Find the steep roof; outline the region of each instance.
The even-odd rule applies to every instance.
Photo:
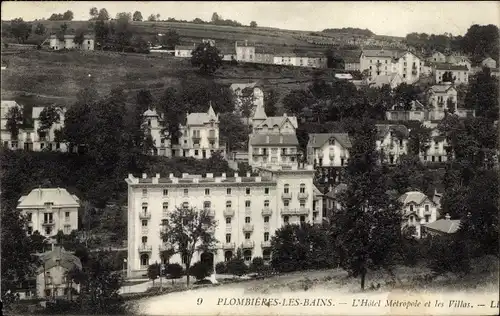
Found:
[[[352,146],[349,136],[347,133],[311,133],[313,134],[309,134],[309,136],[308,147],[317,148],[319,148],[323,146],[327,141],[333,137],[337,142],[339,142],[342,147],[347,148],[351,148]]]
[[[384,138],[389,132],[393,131],[399,133],[405,138],[409,137],[409,133],[408,129],[405,125],[397,124],[376,124],[377,132],[377,137],[380,139]]]
[[[380,50],[364,50],[363,49],[362,54],[367,57],[372,57],[391,58],[398,58],[404,54],[405,52],[400,51],[396,50],[386,50],[382,49]]]
[[[374,85],[376,87],[381,87],[384,85],[391,85],[391,83],[399,78],[401,83],[403,81],[400,75],[396,73],[392,73],[394,74],[384,75],[380,75],[375,77],[370,83],[370,85]]]
[[[41,254],[40,257],[42,264],[38,269],[38,273],[45,271],[57,266],[60,266],[67,270],[71,270],[73,268],[82,269],[82,265],[80,259],[71,253],[66,251],[60,247],[55,247],[54,250]]]
[[[214,111],[211,104],[207,112],[205,113],[191,113],[187,115],[187,125],[193,126],[194,125],[200,126],[210,122],[210,120],[218,121],[217,120],[217,116]]]
[[[193,45],[194,46],[180,45],[176,45],[175,48],[175,50],[194,50],[195,46]]]
[[[80,205],[78,197],[69,193],[66,189],[62,188],[38,188],[33,190],[27,195],[21,197],[18,201],[18,208],[43,207],[45,203],[53,203],[53,207],[79,207]]]
[[[281,128],[284,124],[287,121],[291,121],[290,122],[295,129],[298,127],[297,118],[293,116],[289,116],[283,115],[284,116],[268,117],[267,117],[265,121],[258,125],[258,127],[262,127],[262,126],[266,125],[270,128],[272,128],[276,125]]]
[[[317,185],[313,185],[313,192],[314,196],[323,196],[323,192],[322,194],[321,191],[315,186]]]
[[[295,134],[255,134],[250,137],[250,144],[253,146],[277,145],[281,145],[286,146],[286,145],[293,146],[298,146],[299,144],[298,140]]]
[[[151,109],[149,109],[144,112],[143,116],[148,117],[157,117],[158,115],[156,111],[157,110]]]
[[[399,199],[399,201],[405,205],[409,203],[414,203],[418,205],[419,205],[426,200],[428,200],[432,202],[433,203],[426,195],[420,192],[416,191],[411,191],[402,195]]]
[[[468,71],[468,70],[467,66],[460,65],[456,65],[443,63],[440,63],[435,66],[437,70],[456,71]]]
[[[441,219],[434,222],[428,224],[424,224],[424,227],[436,231],[443,232],[448,234],[452,234],[458,231],[459,230],[461,221],[459,220]]]
[[[260,105],[257,105],[254,115],[252,119],[257,120],[264,120],[264,122],[267,118],[267,114],[265,112],[264,106]]]

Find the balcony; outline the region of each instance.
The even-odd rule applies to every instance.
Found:
[[[262,241],[261,244],[261,248],[270,248],[271,246],[271,241],[269,240],[267,241]]]
[[[165,243],[159,246],[159,250],[160,252],[165,251],[172,249],[173,249],[173,245],[167,242],[168,243]]]
[[[245,249],[254,248],[255,244],[255,242],[251,240],[244,240],[242,244],[242,248]]]
[[[300,192],[302,193],[298,193],[298,198],[299,200],[308,199],[308,193],[304,192]]]
[[[320,218],[316,217],[318,218],[314,218],[313,221],[314,224],[321,224],[323,223],[323,219],[319,217]]]
[[[235,213],[234,209],[230,208],[225,208],[227,209],[224,209],[223,213],[224,217],[233,217]]]
[[[235,243],[233,242],[225,242],[227,243],[223,243],[222,248],[225,250],[231,250],[236,248]]]
[[[55,221],[53,220],[45,220],[42,224],[42,226],[51,226],[55,225]]]
[[[281,209],[281,215],[290,215],[294,216],[301,215],[307,215],[310,213],[310,209],[308,208],[285,208]]]
[[[262,210],[262,216],[271,216],[272,214],[272,209],[271,209],[268,207],[264,207]]]
[[[193,136],[192,139],[193,143],[199,143],[201,139],[201,137],[199,136]]]
[[[243,230],[245,232],[253,232],[254,228],[254,226],[255,225],[246,223],[245,225],[244,223]]]
[[[139,218],[142,220],[147,220],[151,219],[151,212],[147,211],[141,211],[139,214]]]
[[[138,248],[138,251],[141,253],[147,253],[152,251],[152,246],[150,245],[145,244],[141,244]]]
[[[282,193],[282,200],[291,200],[292,198],[292,194],[288,192],[289,193]]]

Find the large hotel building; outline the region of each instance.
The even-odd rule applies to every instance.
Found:
[[[236,254],[238,247],[242,250],[245,261],[249,263],[256,256],[262,257],[267,261],[271,260],[270,241],[276,230],[286,223],[298,223],[303,222],[320,223],[325,215],[322,209],[322,195],[313,184],[314,172],[313,165],[295,165],[283,166],[275,165],[259,169],[259,176],[241,175],[213,177],[213,174],[199,175],[184,174],[179,178],[171,174],[167,177],[157,174],[153,178],[144,174],[139,178],[130,175],[126,180],[128,184],[128,260],[127,277],[136,277],[144,275],[147,271],[148,265],[162,262],[161,252],[169,247],[163,244],[160,235],[162,225],[168,217],[169,212],[178,207],[195,207],[199,209],[208,209],[217,222],[215,237],[218,241],[218,248],[214,256],[214,263],[227,260]],[[169,261],[182,263],[181,257],[177,253]],[[191,263],[198,261],[202,254],[196,252]]]

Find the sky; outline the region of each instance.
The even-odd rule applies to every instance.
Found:
[[[474,24],[486,25],[491,24],[500,25],[500,1],[402,1],[372,2],[368,1],[344,2],[231,2],[227,1],[197,2],[167,1],[163,2],[141,1],[132,2],[116,1],[111,2],[103,1],[39,1],[2,1],[1,20],[9,20],[20,17],[27,21],[49,17],[53,13],[62,13],[67,10],[73,11],[75,20],[88,20],[90,7],[106,8],[113,18],[118,12],[129,12],[140,11],[143,17],[159,13],[162,20],[171,17],[190,21],[197,17],[206,20],[210,20],[213,12],[217,12],[222,18],[235,20],[246,25],[255,20],[259,26],[264,26],[295,30],[320,31],[326,28],[357,27],[355,28],[369,29],[377,35],[402,36],[412,32],[435,34],[450,33],[454,35],[464,35],[469,27]]]

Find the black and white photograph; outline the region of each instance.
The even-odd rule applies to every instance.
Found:
[[[500,1],[63,1],[1,1],[0,280],[1,315],[260,315],[499,315],[499,208],[500,196],[499,159]]]

